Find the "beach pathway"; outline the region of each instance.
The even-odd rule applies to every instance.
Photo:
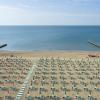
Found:
[[[22,100],[22,98],[25,93],[25,92],[27,89],[29,85],[29,83],[31,79],[34,74],[36,67],[35,63],[30,70],[21,88],[16,97],[16,100]]]

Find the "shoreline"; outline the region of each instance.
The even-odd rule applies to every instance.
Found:
[[[12,56],[10,55],[16,56],[31,57],[70,57],[68,58],[73,57],[77,57],[75,58],[80,57],[88,57],[88,55],[92,55],[91,54],[100,56],[100,52],[96,51],[83,51],[69,50],[64,51],[66,50],[57,50],[53,51],[55,50],[47,51],[2,51],[4,50],[0,51],[0,57],[5,56]]]
[[[100,52],[100,50],[66,50],[58,49],[60,50],[55,50],[49,49],[51,50],[0,50],[0,52]]]

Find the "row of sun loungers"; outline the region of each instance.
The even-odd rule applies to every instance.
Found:
[[[28,87],[23,92],[22,99],[20,100],[100,100],[100,59],[98,58],[84,58],[78,59],[80,58],[75,59],[65,58],[67,59],[59,58],[44,58],[42,57],[37,61],[35,70],[32,71],[34,71],[28,81]],[[32,60],[20,57],[2,57],[4,58],[0,58],[0,100],[16,100],[16,97],[22,87],[22,85],[25,81],[25,80],[28,76],[28,75],[31,70],[34,63],[33,64]]]
[[[25,58],[19,57],[2,57],[4,58],[0,58],[0,100],[15,100],[17,94],[20,88],[23,83],[26,76],[27,76],[28,72],[30,69],[32,65],[32,62],[29,60]]]
[[[51,58],[41,58],[38,63],[37,66],[37,68],[33,77],[31,81],[30,80],[30,85],[28,90],[26,94],[25,100],[100,100],[100,95],[99,97],[100,91],[100,59],[87,59],[89,58],[83,59],[69,59]]]

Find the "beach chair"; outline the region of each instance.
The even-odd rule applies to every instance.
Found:
[[[0,100],[4,100],[4,97],[0,97]]]
[[[5,100],[15,100],[15,98],[11,96],[5,96]]]
[[[73,100],[73,98],[69,96],[66,96],[61,99],[65,100]]]
[[[26,97],[25,96],[25,100],[35,100],[34,97],[30,96]]]
[[[85,98],[83,98],[80,96],[76,96],[76,100],[85,100]]]
[[[96,98],[92,96],[88,96],[88,100],[98,100]]]

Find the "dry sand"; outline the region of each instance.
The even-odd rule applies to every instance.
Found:
[[[96,55],[100,56],[100,52],[91,52],[87,51],[89,52],[85,51],[43,51],[39,52],[41,51],[33,52],[28,52],[22,51],[24,52],[20,51],[0,51],[0,57],[3,58],[1,57],[11,56],[15,56],[19,57],[19,56],[27,58],[31,58],[29,57],[36,58],[47,57],[51,57],[58,58],[56,57],[65,58],[87,58],[89,54],[90,55]],[[71,97],[73,94],[71,93],[73,92],[69,93]],[[63,94],[58,94],[58,96],[62,95]],[[83,96],[84,95],[86,94],[79,94]],[[27,92],[26,90],[26,94],[27,96]],[[71,87],[70,84],[69,87]],[[24,100],[26,99],[21,99]],[[39,83],[41,83],[40,81]],[[39,95],[38,93],[37,95]],[[96,97],[98,97],[97,95]],[[97,100],[99,100],[98,98]],[[70,83],[70,80],[69,81]],[[74,95],[75,97],[75,94]]]
[[[76,57],[80,58],[81,56],[81,58],[85,57],[89,57],[87,56],[91,54],[93,55],[97,55],[100,56],[100,52],[96,52],[86,51],[36,51],[32,52],[18,51],[0,51],[0,57],[7,56],[13,56],[11,55],[16,56],[29,57],[63,57],[63,58],[67,57],[74,58],[72,57],[76,58]]]

